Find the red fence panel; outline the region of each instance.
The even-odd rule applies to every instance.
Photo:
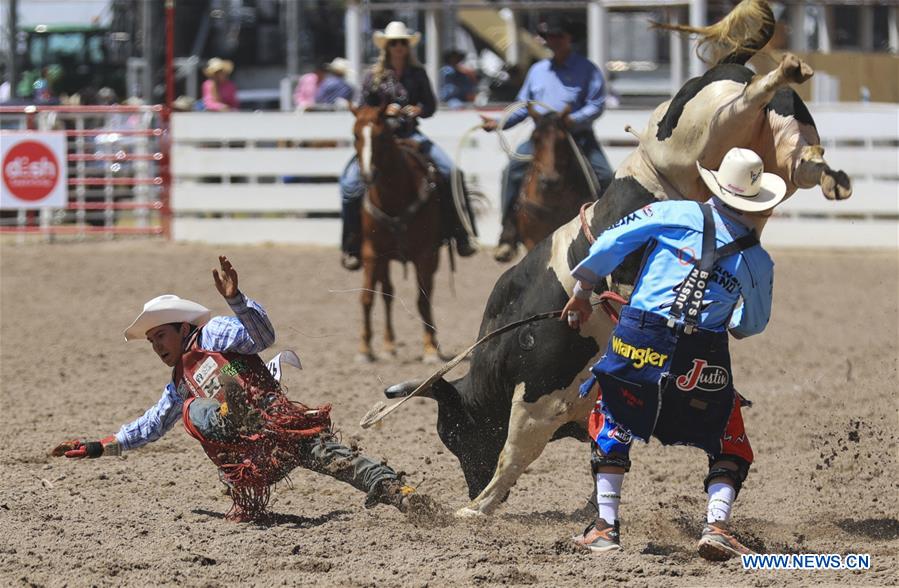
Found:
[[[146,235],[169,237],[170,230],[169,114],[163,106],[45,106],[29,105],[25,106],[0,106],[0,128],[4,131],[36,130],[66,132],[68,154],[68,205],[65,209],[7,210],[0,212],[0,235],[40,235],[50,239],[57,235],[89,236],[102,235],[112,239],[117,236]]]

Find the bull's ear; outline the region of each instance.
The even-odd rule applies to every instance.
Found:
[[[535,122],[535,123],[539,123],[543,116],[535,109],[532,102],[528,102],[527,106],[527,110],[529,115]]]

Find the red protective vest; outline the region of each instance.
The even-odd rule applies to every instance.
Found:
[[[312,410],[306,405],[288,399],[278,382],[258,355],[208,351],[199,347],[201,329],[197,329],[189,339],[180,361],[173,372],[173,380],[182,398],[186,398],[183,408],[183,423],[189,434],[199,440],[209,458],[219,467],[223,480],[230,485],[234,504],[227,518],[245,520],[257,517],[265,512],[271,485],[282,479],[302,462],[301,442],[330,430],[330,404]],[[240,428],[234,439],[223,442],[205,438],[192,424],[189,417],[189,406],[195,398],[214,398],[221,403],[225,403],[225,389],[233,385],[238,385],[257,425],[252,431]]]

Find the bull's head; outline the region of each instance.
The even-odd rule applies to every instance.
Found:
[[[489,407],[479,406],[470,406],[458,389],[465,385],[464,379],[450,383],[441,379],[420,396],[435,400],[438,405],[437,433],[443,444],[459,460],[468,488],[470,498],[474,499],[487,486],[495,471],[499,454],[505,441],[507,431],[508,415],[503,419],[494,417],[494,412]],[[393,386],[384,391],[388,396],[394,398],[407,395],[418,386],[418,382],[407,382]]]

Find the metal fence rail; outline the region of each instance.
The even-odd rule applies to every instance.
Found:
[[[63,131],[67,137],[69,199],[65,209],[21,209],[0,212],[0,234],[37,235],[50,239],[58,235],[70,235],[83,238],[91,235],[102,235],[108,238],[126,235],[167,235],[169,225],[168,116],[162,106],[30,106],[0,106],[0,129],[5,130]]]

